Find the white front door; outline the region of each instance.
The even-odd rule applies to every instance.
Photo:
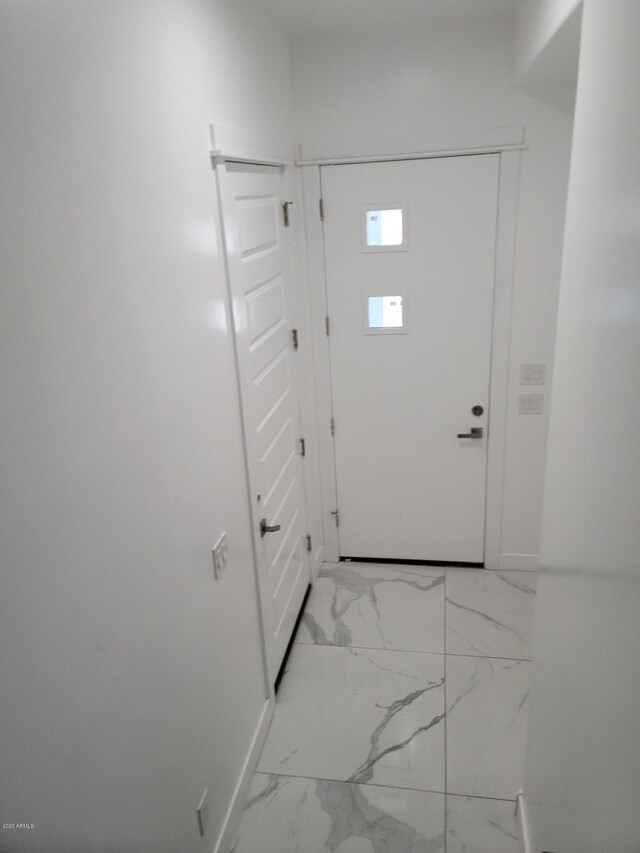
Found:
[[[298,405],[290,307],[291,299],[283,221],[283,178],[280,168],[228,163],[219,170],[220,188],[231,293],[252,504],[258,560],[269,679],[274,683],[287,648],[310,578],[305,540],[306,532]]]
[[[498,192],[498,154],[421,160],[322,167],[332,380],[340,555],[346,557],[483,563],[491,337]]]

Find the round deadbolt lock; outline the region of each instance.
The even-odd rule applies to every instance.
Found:
[[[480,405],[474,405],[471,410],[473,415],[477,417],[480,417],[484,412],[484,408]]]

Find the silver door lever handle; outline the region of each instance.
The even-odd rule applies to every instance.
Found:
[[[264,517],[260,522],[260,534],[262,539],[268,533],[278,532],[281,528],[281,524],[268,526],[266,520]]]
[[[484,431],[482,427],[472,427],[469,433],[460,433],[456,435],[460,439],[474,439],[478,440],[483,438]]]

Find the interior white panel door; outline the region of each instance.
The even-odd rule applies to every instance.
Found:
[[[287,253],[283,238],[282,177],[280,168],[243,164],[227,163],[220,177],[220,184],[249,472],[266,640],[269,679],[274,682],[286,651],[309,581],[308,557],[304,540],[306,534],[303,479],[300,451],[299,411],[295,375]],[[280,528],[262,535],[260,529],[262,518],[269,527]]]
[[[333,395],[340,551],[341,556],[479,563],[483,562],[491,339],[498,189],[499,154],[322,167]],[[473,428],[482,430],[482,438],[458,438]],[[482,415],[473,415],[473,406],[482,406]]]

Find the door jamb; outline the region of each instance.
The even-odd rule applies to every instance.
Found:
[[[485,513],[485,568],[499,569],[501,551],[508,402],[508,389],[511,337],[519,174],[521,153],[517,150],[501,151],[500,158],[494,278],[494,294],[490,378],[490,404]]]
[[[491,339],[489,440],[487,458],[484,558],[485,568],[498,569],[500,564],[503,506],[505,452],[513,284],[515,252],[515,235],[521,146],[503,145],[491,146],[491,152],[500,155],[494,279],[494,297]],[[321,481],[324,511],[325,559],[329,562],[339,561],[339,536],[331,511],[338,508],[333,440],[329,426],[333,417],[329,341],[325,328],[325,318],[329,317],[324,232],[318,206],[322,197],[321,166],[336,163],[334,158],[309,164],[300,163],[306,223],[307,273],[312,324],[312,339],[320,439]],[[481,152],[463,151],[459,149],[412,155],[411,159],[468,155]],[[381,162],[393,159],[408,159],[407,154],[385,155],[350,158],[348,162]]]
[[[333,412],[329,341],[327,330],[328,307],[323,224],[320,217],[320,201],[322,194],[319,166],[305,166],[301,168],[306,241],[308,294],[311,319],[311,337],[316,397],[322,504],[323,515],[322,520],[326,562],[336,563],[339,559],[338,531],[332,511],[337,508],[337,497],[335,461],[331,423]]]

